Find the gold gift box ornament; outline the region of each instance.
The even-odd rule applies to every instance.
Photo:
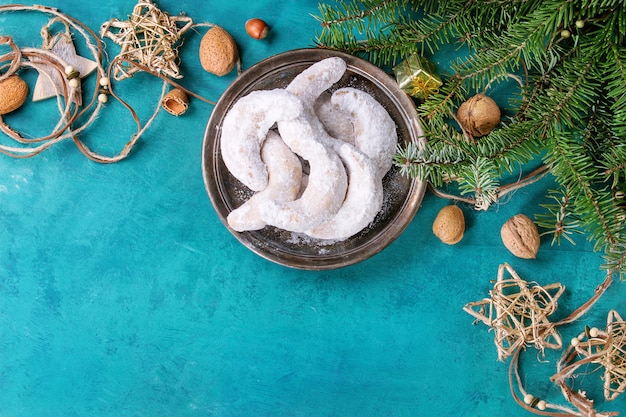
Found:
[[[396,80],[401,89],[411,96],[420,99],[425,99],[429,94],[437,92],[439,88],[443,83],[435,71],[434,65],[416,53],[414,53],[393,68]]]

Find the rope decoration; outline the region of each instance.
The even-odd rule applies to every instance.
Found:
[[[81,94],[80,77],[70,78],[69,64],[50,50],[41,48],[19,48],[10,36],[3,36],[0,43],[11,47],[11,52],[0,56],[0,65],[9,61],[8,68],[0,80],[14,74],[23,68],[31,68],[37,70],[40,77],[44,77],[54,88],[60,115],[58,123],[48,135],[28,139],[21,133],[14,130],[0,117],[0,130],[15,141],[25,146],[20,147],[0,145],[0,152],[16,158],[24,158],[36,155],[55,144],[65,139],[72,138],[82,152],[93,159],[104,159],[95,154],[90,150],[76,136],[95,120],[104,103],[98,99],[98,89],[96,88],[88,104],[81,109],[76,103],[80,102],[76,95]],[[0,12],[9,11],[35,11],[53,15],[57,19],[78,32],[83,38],[94,59],[99,74],[104,78],[106,73],[102,65],[102,44],[94,33],[86,26],[54,9],[43,6],[0,5]],[[93,111],[91,115],[82,125],[77,126],[76,122],[89,111]]]
[[[179,59],[176,45],[179,43],[181,35],[193,26],[193,22],[191,18],[184,16],[172,16],[160,10],[150,0],[140,0],[133,9],[128,21],[111,20],[101,25],[100,36],[109,38],[122,47],[119,56],[121,60],[114,65],[114,78],[119,81],[131,77],[143,67],[147,68],[151,71],[174,78],[182,78],[179,71],[178,64]]]
[[[171,18],[148,1],[140,0],[133,12],[132,22],[137,22],[144,30],[134,32],[139,39],[147,40],[151,48],[146,54],[153,59],[142,58],[136,62],[130,61],[145,45],[131,43],[129,39],[123,46],[123,53],[117,56],[106,69],[103,60],[103,44],[98,35],[83,23],[53,8],[38,5],[32,6],[14,4],[0,5],[0,12],[36,12],[51,15],[51,21],[42,28],[43,47],[39,48],[18,47],[10,36],[0,36],[0,46],[5,45],[12,50],[0,57],[0,82],[24,69],[35,69],[39,74],[38,82],[46,86],[38,98],[56,97],[59,114],[59,120],[50,133],[37,138],[17,131],[0,118],[0,130],[20,146],[0,145],[0,152],[15,158],[29,158],[66,139],[72,139],[79,150],[88,158],[98,163],[114,163],[126,158],[157,116],[168,85],[210,104],[216,104],[188,90],[169,78],[180,78],[176,62],[178,58],[173,45],[179,41],[180,35],[192,25],[191,19],[184,17]],[[79,137],[98,117],[110,97],[114,98],[129,112],[136,129],[120,152],[112,156],[102,155],[91,150]],[[145,122],[141,121],[133,108],[114,92],[111,74],[121,70],[127,77],[138,71],[145,71],[161,79],[163,84],[158,102],[152,114]],[[82,105],[82,78],[94,69],[97,74],[92,96]],[[70,30],[77,32],[91,54],[90,60],[76,55]],[[55,22],[64,25],[66,32],[52,37],[48,30]],[[186,23],[181,29],[177,25],[181,22]],[[130,40],[130,30],[126,30],[127,35]],[[112,21],[113,26],[120,24]]]
[[[512,358],[509,368],[509,382],[511,393],[516,402],[526,410],[535,414],[553,417],[613,417],[619,415],[619,413],[610,411],[601,412],[596,410],[592,399],[589,399],[584,391],[575,391],[568,388],[565,384],[561,386],[562,392],[566,400],[573,407],[550,403],[527,392],[524,388],[521,377],[519,373],[519,358],[520,350],[517,350]],[[517,386],[521,394],[521,397],[516,394],[514,387]]]
[[[574,375],[577,369],[584,364],[593,363],[605,368],[604,381],[605,399],[611,400],[626,390],[626,324],[614,310],[609,315],[606,332],[587,328],[572,343],[559,362],[558,373],[550,379],[559,385],[565,399],[575,408],[550,403],[525,391],[519,372],[519,358],[521,351],[531,343],[543,354],[546,348],[559,350],[563,347],[562,339],[557,331],[558,327],[576,321],[590,309],[612,283],[613,270],[608,272],[605,280],[597,287],[593,296],[566,317],[556,322],[550,322],[548,317],[556,311],[558,300],[566,288],[560,284],[556,283],[542,287],[537,284],[524,281],[507,263],[500,265],[496,282],[489,298],[466,304],[463,309],[496,333],[494,338],[500,362],[511,356],[509,368],[509,384],[511,393],[516,402],[528,411],[540,415],[555,417],[610,417],[620,414],[615,412],[599,412],[595,410],[594,403],[583,391],[575,391],[566,385],[566,380]],[[573,360],[579,355],[584,357],[579,362]],[[510,277],[504,277],[507,271]]]
[[[500,265],[496,282],[489,298],[467,304],[463,309],[468,313],[491,328],[494,332],[494,340],[498,354],[498,359],[502,361],[511,356],[518,350],[531,343],[542,353],[546,348],[553,349],[562,349],[562,340],[554,324],[549,321],[548,317],[556,311],[559,297],[563,294],[565,287],[558,283],[548,285],[544,287],[524,281],[507,263]],[[510,274],[510,278],[505,278],[506,271]]]
[[[567,397],[571,391],[564,381],[573,376],[576,370],[583,365],[591,363],[599,365],[604,368],[603,383],[604,398],[608,401],[614,400],[626,390],[626,323],[616,311],[612,310],[608,313],[606,330],[586,327],[584,331],[571,341],[570,345],[561,358],[558,365],[558,372],[551,379],[560,385]]]

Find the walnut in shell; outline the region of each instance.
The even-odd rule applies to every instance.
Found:
[[[540,238],[537,227],[530,218],[523,214],[519,214],[510,218],[501,228],[501,238],[506,248],[514,255],[520,258],[527,259],[535,259],[540,245]]]
[[[433,232],[443,243],[451,245],[455,244],[461,241],[464,235],[465,227],[464,215],[461,209],[455,205],[450,205],[442,208],[434,220],[432,228]]]
[[[461,104],[457,112],[457,118],[463,129],[474,137],[479,137],[484,136],[491,132],[500,122],[501,114],[500,109],[493,99],[483,94],[477,94]]]

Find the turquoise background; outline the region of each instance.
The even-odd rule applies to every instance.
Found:
[[[464,240],[454,247],[441,244],[430,230],[437,211],[449,202],[427,193],[413,222],[392,245],[367,261],[339,270],[316,272],[290,269],[265,261],[242,246],[223,226],[212,207],[203,184],[200,160],[204,130],[213,107],[193,98],[189,112],[177,118],[162,111],[128,159],[108,166],[88,161],[68,140],[33,158],[20,161],[0,154],[0,417],[315,416],[518,416],[531,415],[517,406],[509,392],[506,363],[498,362],[492,334],[461,309],[466,303],[486,297],[501,263],[508,261],[523,278],[543,284],[561,282],[567,286],[554,319],[563,318],[592,295],[594,289],[604,278],[601,257],[581,235],[575,245],[552,246],[546,237],[536,260],[515,259],[502,245],[498,229],[512,214],[537,214],[553,181],[550,177],[518,191],[484,213],[462,205],[468,226]],[[187,13],[196,23],[213,22],[229,30],[239,46],[244,69],[269,56],[292,49],[311,46],[318,27],[316,1],[161,1],[157,5],[172,14]],[[196,55],[204,27],[183,35],[181,84],[214,101],[235,78],[234,72],[222,78],[203,72]],[[134,131],[133,121],[119,104],[111,101],[93,126],[81,137],[94,149],[110,155],[118,152]],[[557,389],[549,380],[560,352],[548,351],[544,362],[531,345],[521,356],[522,378],[530,393],[565,405]],[[126,20],[134,1],[78,2],[57,0],[49,4],[97,29],[111,17]],[[114,86],[145,121],[157,104],[161,83],[150,75],[139,74]],[[617,281],[588,315],[578,322],[558,329],[566,343],[587,324],[603,328],[610,308],[626,316],[625,284]],[[0,13],[0,34],[13,36],[19,46],[40,46],[39,31],[48,17],[31,13]],[[26,131],[49,130],[58,117],[51,102],[29,103],[5,121]],[[243,24],[251,16],[266,19],[272,28],[268,38],[259,42],[246,36]],[[602,373],[594,372],[579,381],[592,396],[600,394]],[[599,409],[626,412],[624,397],[608,405],[598,396]],[[107,41],[107,55],[114,58],[120,47]],[[32,87],[36,75],[30,69],[22,74]],[[75,38],[80,52],[88,54]]]

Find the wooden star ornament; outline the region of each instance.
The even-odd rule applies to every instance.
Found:
[[[493,289],[489,293],[491,297],[475,302],[471,302],[464,306],[465,311],[494,330],[494,340],[498,354],[498,359],[502,361],[514,354],[517,350],[531,343],[543,353],[545,348],[558,349],[562,348],[562,339],[556,329],[556,325],[547,318],[556,311],[559,297],[563,294],[565,287],[559,283],[555,283],[542,287],[535,283],[530,283],[522,279],[507,263],[500,265],[496,282]],[[507,271],[510,277],[504,278]]]
[[[49,27],[55,21],[52,21],[42,29],[42,36],[44,41],[41,49],[48,51],[58,58],[62,62],[78,73],[81,79],[92,73],[97,67],[97,63],[93,61],[78,55],[75,48],[71,35],[67,26],[65,32],[60,32],[52,37],[48,31]],[[63,93],[63,75],[49,65],[42,64],[38,66],[39,75],[34,88],[32,100],[39,101],[58,96]],[[73,98],[78,106],[82,104],[82,98],[80,94],[76,94]],[[32,58],[31,61],[36,61],[36,58]]]
[[[128,21],[111,20],[101,25],[100,36],[109,38],[121,47],[120,53],[115,61],[113,75],[116,80],[120,80],[132,77],[134,73],[141,71],[143,67],[158,74],[175,78],[182,78],[179,71],[177,45],[182,34],[194,25],[192,19],[186,16],[172,16],[162,11],[149,0],[139,0],[133,9]]]

